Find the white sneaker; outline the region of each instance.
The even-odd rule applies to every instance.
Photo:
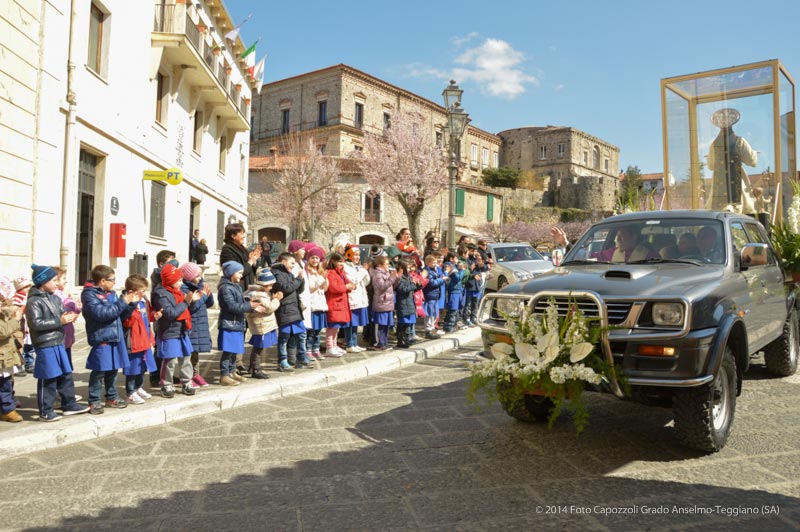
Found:
[[[75,394],[75,401],[81,401],[83,398],[83,396],[78,394]]]
[[[362,352],[367,351],[367,349],[363,347],[359,346],[354,346],[357,351],[358,352]]]
[[[352,347],[347,347],[346,352],[351,353],[355,353],[360,352],[360,350],[358,346],[350,346]]]
[[[133,393],[129,395],[127,399],[128,403],[137,404],[143,404],[146,402],[136,393],[138,392],[133,392]]]
[[[140,388],[136,390],[136,394],[141,398],[147,400],[145,399],[149,399],[153,396],[150,394],[142,388]]]
[[[335,348],[330,348],[326,350],[325,355],[325,357],[334,358],[338,358],[344,355],[345,351],[337,347],[333,347]]]

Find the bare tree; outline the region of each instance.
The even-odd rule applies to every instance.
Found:
[[[400,204],[406,214],[409,228],[415,241],[420,242],[419,218],[427,201],[437,196],[447,184],[447,169],[444,151],[435,145],[432,136],[427,133],[418,113],[408,112],[400,112],[392,116],[391,125],[382,134],[366,133],[364,141],[364,150],[359,155],[362,174],[372,189],[379,193],[392,197]]]

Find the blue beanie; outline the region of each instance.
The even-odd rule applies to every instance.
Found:
[[[223,274],[225,278],[230,278],[236,273],[244,270],[243,265],[235,261],[228,261],[222,264],[222,268]]]
[[[34,284],[37,288],[41,286],[57,276],[57,272],[52,268],[48,266],[40,266],[32,263],[31,267],[33,271],[32,280]]]
[[[257,283],[260,285],[274,284],[276,281],[274,274],[270,270],[265,268],[260,271],[257,278]]]

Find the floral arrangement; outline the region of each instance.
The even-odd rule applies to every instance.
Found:
[[[774,227],[772,233],[772,238],[773,244],[786,270],[792,273],[800,273],[800,185],[795,181],[791,181],[793,192],[793,197],[790,205],[787,210],[787,214],[783,224]]]
[[[522,305],[519,313],[512,315],[501,313],[506,320],[513,344],[499,343],[493,345],[491,351],[494,359],[473,364],[471,368],[471,381],[467,393],[469,401],[475,402],[478,391],[485,390],[488,401],[499,400],[509,412],[528,394],[541,395],[551,399],[553,406],[548,415],[549,428],[559,416],[565,399],[569,399],[573,410],[573,422],[579,434],[588,423],[588,411],[581,396],[587,384],[598,386],[608,381],[612,369],[595,351],[602,330],[596,320],[588,320],[575,304],[566,316],[559,316],[555,300],[551,298],[544,314],[534,313],[532,304]]]

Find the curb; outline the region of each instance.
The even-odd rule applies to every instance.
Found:
[[[423,342],[424,347],[393,351],[341,366],[262,381],[249,380],[244,386],[227,388],[214,385],[190,397],[177,394],[174,399],[144,403],[120,410],[107,409],[102,416],[83,415],[65,418],[53,424],[26,420],[24,429],[0,431],[0,460],[33,452],[91,440],[125,432],[156,426],[205,414],[218,412],[250,404],[278,399],[365,378],[405,367],[480,338],[480,328],[471,328],[454,333],[447,337]]]

